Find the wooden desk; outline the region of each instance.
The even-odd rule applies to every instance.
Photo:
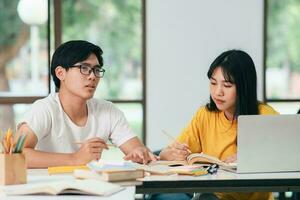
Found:
[[[172,175],[168,176],[149,176],[139,180],[143,181],[142,185],[136,187],[136,193],[140,194],[163,193],[179,193],[208,192],[257,192],[261,191],[270,192],[296,191],[300,191],[300,172],[290,173],[271,173],[249,174],[237,174],[220,170],[219,170],[217,174],[211,175],[206,175],[197,177],[185,176]]]
[[[118,200],[126,198],[124,199],[134,200],[135,194],[135,186],[128,186],[123,190],[110,196],[105,197],[99,196],[77,195],[58,195],[54,196],[50,195],[33,195],[11,196],[6,196],[3,192],[2,194],[0,189],[0,199],[3,200],[30,200],[35,199],[48,200],[71,200],[75,199],[82,200],[90,200],[94,199],[99,200]],[[28,172],[28,182],[33,183],[39,182],[52,181],[64,179],[73,179],[75,178],[71,175],[65,174],[67,175],[55,175],[49,176],[46,169],[29,169]]]

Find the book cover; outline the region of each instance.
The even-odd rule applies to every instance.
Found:
[[[48,174],[50,175],[57,174],[72,173],[76,169],[83,169],[88,170],[89,168],[85,165],[80,165],[78,166],[60,166],[52,167],[48,167]]]

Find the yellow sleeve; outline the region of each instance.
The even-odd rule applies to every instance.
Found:
[[[200,142],[201,126],[201,115],[203,115],[203,109],[206,109],[202,107],[199,110],[192,119],[190,123],[188,125],[181,133],[177,138],[177,141],[181,143],[186,143],[189,147],[189,149],[193,152],[191,153],[198,152],[202,152],[201,141]]]
[[[277,115],[279,114],[275,109],[270,106],[266,104],[261,103],[260,105],[259,103],[259,114],[264,115]]]

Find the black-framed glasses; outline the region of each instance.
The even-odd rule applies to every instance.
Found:
[[[78,67],[80,69],[80,73],[84,75],[89,75],[93,72],[96,77],[101,78],[104,76],[105,71],[106,70],[97,65],[93,67],[90,66],[85,64],[81,64],[79,65],[75,65],[70,67]]]

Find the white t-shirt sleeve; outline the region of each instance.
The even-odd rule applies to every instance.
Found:
[[[111,124],[111,133],[110,138],[113,143],[118,146],[122,145],[124,143],[130,139],[136,137],[129,125],[122,111],[121,111],[114,106],[112,105],[110,113],[111,120],[110,118]]]
[[[48,107],[45,103],[39,100],[32,104],[30,108],[25,114],[20,122],[17,127],[22,124],[25,123],[29,126],[37,137],[38,140],[45,137],[49,134],[50,134],[51,120],[51,116],[49,110],[47,109]]]

